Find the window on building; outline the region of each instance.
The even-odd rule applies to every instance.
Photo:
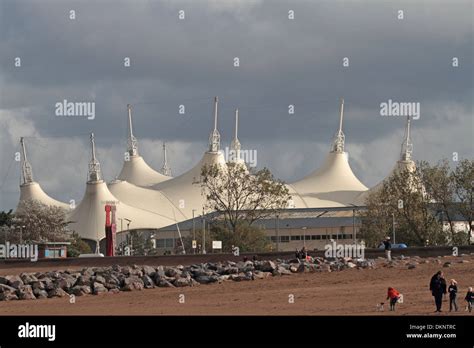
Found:
[[[280,242],[283,243],[288,243],[290,241],[290,237],[288,236],[280,236]]]
[[[298,236],[291,236],[291,240],[293,241],[297,241],[301,240],[301,236],[297,235]]]
[[[157,248],[164,248],[165,246],[165,239],[158,239],[157,238],[156,243]]]

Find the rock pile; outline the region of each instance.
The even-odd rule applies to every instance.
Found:
[[[22,273],[18,275],[0,276],[0,301],[37,299],[67,296],[71,295],[80,296],[91,294],[98,295],[106,293],[116,293],[122,291],[133,291],[158,287],[181,287],[196,286],[201,284],[220,283],[224,281],[247,281],[275,276],[283,276],[306,272],[324,272],[339,271],[349,268],[374,268],[376,263],[372,260],[352,259],[348,258],[332,259],[315,258],[305,261],[296,259],[288,260],[280,260],[246,261],[234,262],[230,261],[213,263],[195,264],[188,266],[165,267],[139,266],[123,266],[115,265],[108,267],[90,267],[79,270],[72,270],[30,273]]]

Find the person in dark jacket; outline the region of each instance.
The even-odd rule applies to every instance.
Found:
[[[447,293],[446,288],[446,282],[444,278],[443,273],[442,271],[438,271],[431,279],[430,284],[430,289],[435,299],[436,308],[436,312],[441,312],[442,303],[443,295]]]
[[[469,312],[472,312],[472,308],[474,304],[474,295],[473,288],[471,287],[469,287],[465,299],[467,302],[467,308]]]
[[[391,251],[392,245],[390,239],[390,237],[386,237],[384,241],[382,243],[384,244],[384,248],[387,259],[387,261],[392,261],[391,256]]]
[[[450,312],[453,310],[453,306],[455,311],[458,311],[458,308],[456,300],[457,300],[457,290],[458,292],[457,284],[456,280],[452,279],[450,281],[450,286],[449,284],[448,290],[450,302]]]

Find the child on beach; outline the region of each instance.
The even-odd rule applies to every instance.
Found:
[[[391,287],[388,288],[387,296],[387,300],[390,299],[390,311],[395,311],[395,306],[400,297],[400,293],[395,289]]]
[[[448,290],[450,302],[450,312],[453,310],[453,306],[455,311],[458,311],[458,308],[456,300],[457,300],[457,290],[458,292],[457,284],[456,280],[452,279],[450,281],[450,286],[449,284]]]
[[[474,301],[474,295],[473,288],[471,287],[469,287],[465,299],[467,302],[467,308],[469,312],[472,312],[472,309]]]

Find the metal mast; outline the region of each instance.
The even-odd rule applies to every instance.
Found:
[[[137,140],[134,136],[133,134],[132,119],[131,110],[132,106],[129,104],[127,104],[128,114],[128,124],[129,128],[128,141],[128,146],[127,151],[129,152],[130,156],[137,156],[138,154],[138,144]]]
[[[218,109],[218,98],[217,95],[214,99],[214,128],[209,137],[209,152],[218,152],[220,149],[220,135],[217,129]]]
[[[400,160],[403,161],[411,161],[411,157],[413,150],[413,145],[411,141],[410,131],[410,127],[411,121],[410,116],[407,116],[407,119],[405,131],[405,135],[404,140],[401,146],[401,151]]]
[[[91,143],[91,156],[92,154],[91,160],[89,163],[89,178],[88,182],[96,182],[101,180],[101,173],[100,164],[98,160],[96,159],[95,146],[95,142],[94,133],[91,133],[90,137]]]
[[[338,132],[335,135],[332,151],[330,152],[343,153],[344,153],[345,136],[342,130],[343,121],[344,107],[344,99],[341,99],[340,119],[339,128]]]
[[[161,169],[161,172],[163,175],[170,176],[172,175],[171,169],[168,164],[167,159],[166,143],[164,141],[163,143],[163,150],[164,160],[163,165]]]
[[[234,138],[231,143],[231,148],[234,152],[235,160],[236,160],[240,159],[240,155],[241,145],[240,141],[238,139],[238,128],[239,112],[237,108],[235,111],[235,129]]]
[[[21,184],[27,184],[33,182],[33,179],[32,168],[30,164],[27,159],[25,143],[24,144],[24,139],[25,138],[21,137],[20,142],[22,150],[23,161],[22,162],[22,171],[23,183]]]

